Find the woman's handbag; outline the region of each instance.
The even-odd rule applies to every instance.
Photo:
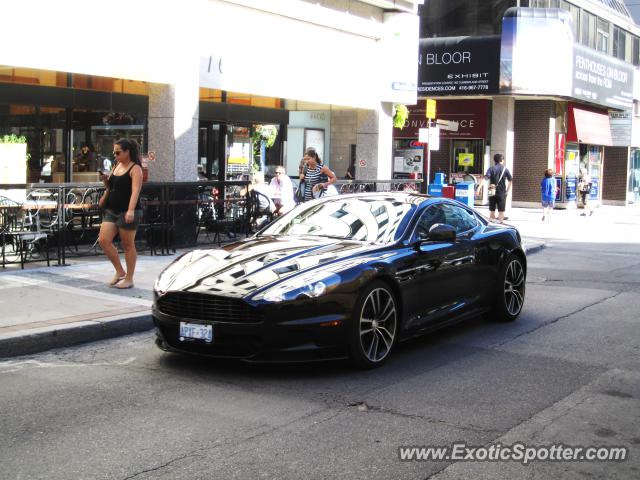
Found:
[[[296,202],[296,203],[300,203],[304,202],[305,183],[304,179],[302,182],[301,180],[295,192],[294,198]]]

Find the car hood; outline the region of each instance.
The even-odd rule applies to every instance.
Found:
[[[322,270],[331,266],[335,268],[336,262],[362,256],[383,247],[378,244],[367,244],[357,241],[329,239],[325,237],[255,237],[217,249],[194,250],[182,256],[167,268],[160,276],[157,285],[158,290],[163,293],[174,291],[207,293],[240,298],[250,295],[259,290],[310,269]]]

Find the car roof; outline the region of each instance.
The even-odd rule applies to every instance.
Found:
[[[436,203],[446,203],[457,204],[454,200],[443,197],[436,197],[425,194],[411,192],[390,191],[386,192],[372,192],[346,193],[335,196],[322,197],[313,201],[315,202],[330,201],[342,199],[356,198],[371,199],[387,198],[392,197],[394,200],[415,205],[420,209]]]

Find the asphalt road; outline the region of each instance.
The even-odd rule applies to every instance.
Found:
[[[78,479],[357,478],[441,478],[640,478],[640,244],[576,244],[554,241],[544,250],[530,257],[526,308],[517,322],[505,325],[475,320],[400,346],[385,367],[372,371],[355,371],[342,362],[294,366],[258,366],[202,360],[163,353],[153,346],[151,332],[59,351],[0,362],[0,479]],[[477,446],[493,443],[540,445],[559,443],[588,446],[627,446],[630,458],[623,462],[538,462],[525,466],[515,462],[398,461],[398,447],[445,445],[458,441]]]

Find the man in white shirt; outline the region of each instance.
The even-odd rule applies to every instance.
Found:
[[[291,210],[295,205],[293,185],[290,178],[286,174],[285,170],[283,166],[277,166],[275,172],[275,177],[271,180],[270,185],[276,208],[276,214],[281,215]]]
[[[249,190],[254,190],[262,195],[258,195],[259,209],[260,213],[275,213],[276,208],[272,199],[273,191],[269,184],[265,183],[263,172],[255,172],[252,176],[252,183]]]

